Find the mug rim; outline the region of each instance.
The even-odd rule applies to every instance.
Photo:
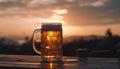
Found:
[[[41,25],[62,25],[62,23],[58,22],[45,22],[41,23]]]
[[[46,30],[62,30],[62,23],[52,23],[54,22],[50,23],[46,22],[48,23],[42,23],[41,25],[41,29]]]

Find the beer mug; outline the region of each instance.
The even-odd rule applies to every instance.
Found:
[[[44,62],[49,61],[47,62],[52,61],[54,61],[52,62],[57,61],[61,61],[62,59],[63,54],[62,49],[63,38],[62,35],[62,24],[60,23],[42,23],[41,28],[42,29],[36,29],[33,33],[33,48],[35,52],[41,55],[41,58],[43,62],[46,61]]]

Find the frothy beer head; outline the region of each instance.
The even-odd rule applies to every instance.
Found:
[[[62,30],[62,24],[60,23],[42,23],[42,29],[45,30]]]

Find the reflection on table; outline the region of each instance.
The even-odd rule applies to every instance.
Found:
[[[30,55],[0,55],[0,69],[120,69],[119,63],[117,58],[92,58],[94,57],[90,58],[88,57],[87,59],[81,58],[78,59],[77,57],[70,57],[64,56],[63,59],[63,63],[41,63],[41,61],[40,56]]]

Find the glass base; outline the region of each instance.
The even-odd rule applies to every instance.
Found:
[[[45,63],[63,63],[62,59],[49,58],[42,58],[42,61],[40,62]]]

